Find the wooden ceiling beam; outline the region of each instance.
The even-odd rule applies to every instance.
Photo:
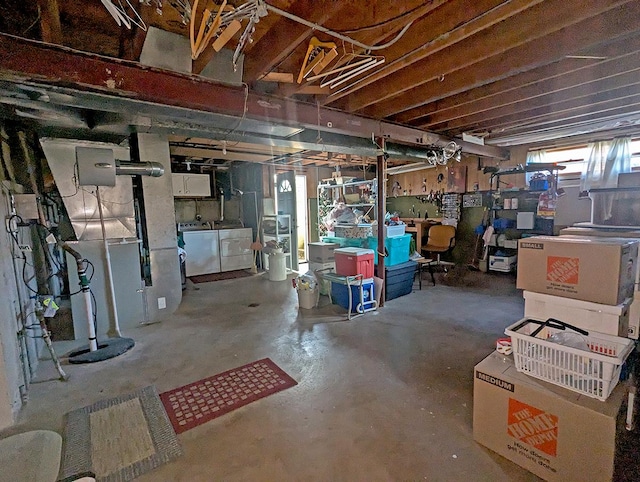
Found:
[[[507,2],[500,0],[480,0],[472,2],[465,0],[452,0],[439,7],[436,15],[429,15],[425,16],[415,23],[401,40],[384,51],[386,61],[383,67],[359,81],[354,86],[328,98],[324,104],[330,104],[390,75],[436,52],[449,47],[462,40],[514,15],[515,15],[543,0],[515,0]],[[425,33],[429,37],[425,40]]]
[[[394,121],[402,123],[427,126],[509,104],[509,103],[542,94],[546,92],[568,88],[632,70],[640,61],[640,35],[635,38],[609,44],[597,49],[598,55],[606,58],[602,60],[592,60],[565,58],[557,62],[467,91],[403,112],[393,117]]]
[[[440,79],[433,79],[392,99],[381,102],[369,109],[365,109],[362,113],[378,118],[385,118],[404,111],[430,103],[443,98],[510,77],[517,74],[559,61],[568,55],[602,43],[632,35],[640,28],[640,3],[632,1],[609,10],[602,14],[564,28],[540,39],[526,43],[478,62],[471,66],[462,67]]]
[[[640,62],[634,69],[624,73],[607,77],[580,85],[557,90],[541,91],[538,95],[515,100],[508,103],[502,102],[494,109],[489,109],[473,114],[465,115],[436,124],[431,124],[429,128],[437,132],[444,130],[462,128],[467,125],[476,125],[484,123],[490,123],[495,119],[499,119],[503,117],[521,113],[525,115],[530,111],[540,108],[554,109],[559,104],[574,101],[581,105],[586,102],[595,94],[605,95],[610,99],[617,95],[627,95],[631,92],[640,92]]]
[[[525,120],[520,123],[514,123],[513,125],[497,128],[490,133],[498,137],[526,134],[528,136],[532,134],[551,131],[555,129],[563,129],[571,128],[580,131],[582,126],[588,125],[594,122],[602,122],[627,116],[632,115],[637,117],[640,116],[640,96],[635,96],[622,101],[615,101],[611,103],[604,103],[598,106],[585,106],[581,112],[576,111],[571,115],[563,114],[551,115],[546,118],[535,121],[528,122]],[[635,131],[638,132],[638,126],[635,126]]]
[[[349,112],[360,112],[369,106],[368,113],[374,112],[374,117],[386,117],[416,105],[405,105],[405,99],[412,98],[413,104],[418,99],[424,99],[422,92],[417,98],[414,89],[436,80],[445,89],[447,76],[455,71],[470,70],[469,75],[474,75],[469,67],[490,58],[503,57],[502,64],[510,65],[504,58],[519,47],[535,43],[539,51],[546,51],[549,46],[546,37],[555,35],[563,37],[565,29],[624,4],[633,3],[633,0],[585,0],[578,5],[564,0],[548,0],[530,8],[511,18],[466,38],[450,47],[439,51],[402,69],[391,76],[374,83],[350,96],[345,106]],[[395,110],[391,106],[397,103],[401,108]],[[541,42],[545,42],[545,48],[541,48]],[[386,108],[377,108],[382,103]],[[565,39],[563,46],[569,41]],[[573,45],[580,45],[574,41]]]
[[[545,105],[538,108],[525,110],[486,121],[466,124],[462,126],[447,126],[441,130],[452,131],[465,131],[472,130],[478,126],[486,127],[488,130],[501,132],[514,127],[535,126],[561,120],[568,121],[599,113],[603,115],[618,115],[618,111],[622,111],[629,106],[640,102],[640,90],[637,83],[635,86],[622,88],[609,92],[604,92],[577,99],[572,99],[552,105]]]
[[[63,45],[63,37],[60,19],[60,13],[57,0],[37,0],[40,14],[40,23],[42,39],[45,42]]]

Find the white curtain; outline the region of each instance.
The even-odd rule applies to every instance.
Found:
[[[611,141],[598,141],[589,144],[589,149],[590,155],[586,166],[581,175],[581,191],[585,192],[595,188],[617,188],[618,176],[621,173],[631,172],[630,159],[630,137],[622,137],[616,138]]]
[[[527,151],[526,164],[527,165],[538,163],[543,163],[547,162],[546,159],[546,150],[534,150],[532,151]],[[526,180],[527,184],[529,184],[534,174],[533,172],[527,172],[526,175]]]
[[[580,187],[583,195],[591,189],[604,188],[616,188],[618,184],[618,174],[631,172],[630,157],[630,137],[622,137],[607,141],[601,141],[589,143],[590,156],[581,176],[581,183]],[[614,214],[613,209],[614,203],[619,201],[620,197],[624,197],[624,193],[600,193],[596,198],[592,198],[592,222],[599,224],[607,224]]]

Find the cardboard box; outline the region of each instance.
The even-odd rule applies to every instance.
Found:
[[[340,245],[337,243],[325,242],[313,242],[308,244],[309,252],[309,262],[322,263],[327,263],[335,261],[335,249],[340,248]]]
[[[602,402],[529,377],[516,371],[512,358],[494,352],[478,364],[474,370],[473,434],[476,441],[542,478],[551,481],[611,481],[614,469],[617,417],[626,395],[626,387],[621,384],[616,387],[607,401]]]
[[[572,237],[537,236],[519,240],[517,288],[552,295],[610,305],[617,305],[623,303],[625,299],[633,296],[638,250],[638,241],[629,239],[594,237]]]
[[[633,300],[629,298],[619,305],[608,305],[526,291],[523,291],[524,303],[524,317],[544,320],[554,318],[582,329],[616,336],[627,337],[629,333],[629,317],[630,307]]]

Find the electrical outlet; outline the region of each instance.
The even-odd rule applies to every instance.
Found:
[[[164,297],[160,297],[157,299],[158,309],[165,309],[166,307],[166,298]]]

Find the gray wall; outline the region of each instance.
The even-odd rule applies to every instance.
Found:
[[[37,323],[33,315],[34,304],[26,287],[22,280],[17,278],[14,263],[18,276],[22,277],[22,261],[10,255],[14,247],[12,239],[6,229],[2,229],[0,236],[0,251],[6,254],[0,258],[0,289],[3,294],[3,301],[0,305],[0,429],[12,425],[22,404],[21,395],[21,387],[27,386],[37,365],[40,345],[34,338],[24,338],[21,351],[16,333],[23,313],[26,317],[25,324]],[[3,188],[3,194],[0,199],[0,216],[6,220],[9,215],[7,194]],[[30,244],[30,228],[20,228],[18,236],[21,244]],[[33,278],[33,270],[27,265],[26,276],[32,288],[36,290],[36,284]],[[29,332],[33,337],[40,334],[38,330]],[[32,257],[29,255],[27,260],[31,263]],[[22,353],[24,364],[20,361]]]

